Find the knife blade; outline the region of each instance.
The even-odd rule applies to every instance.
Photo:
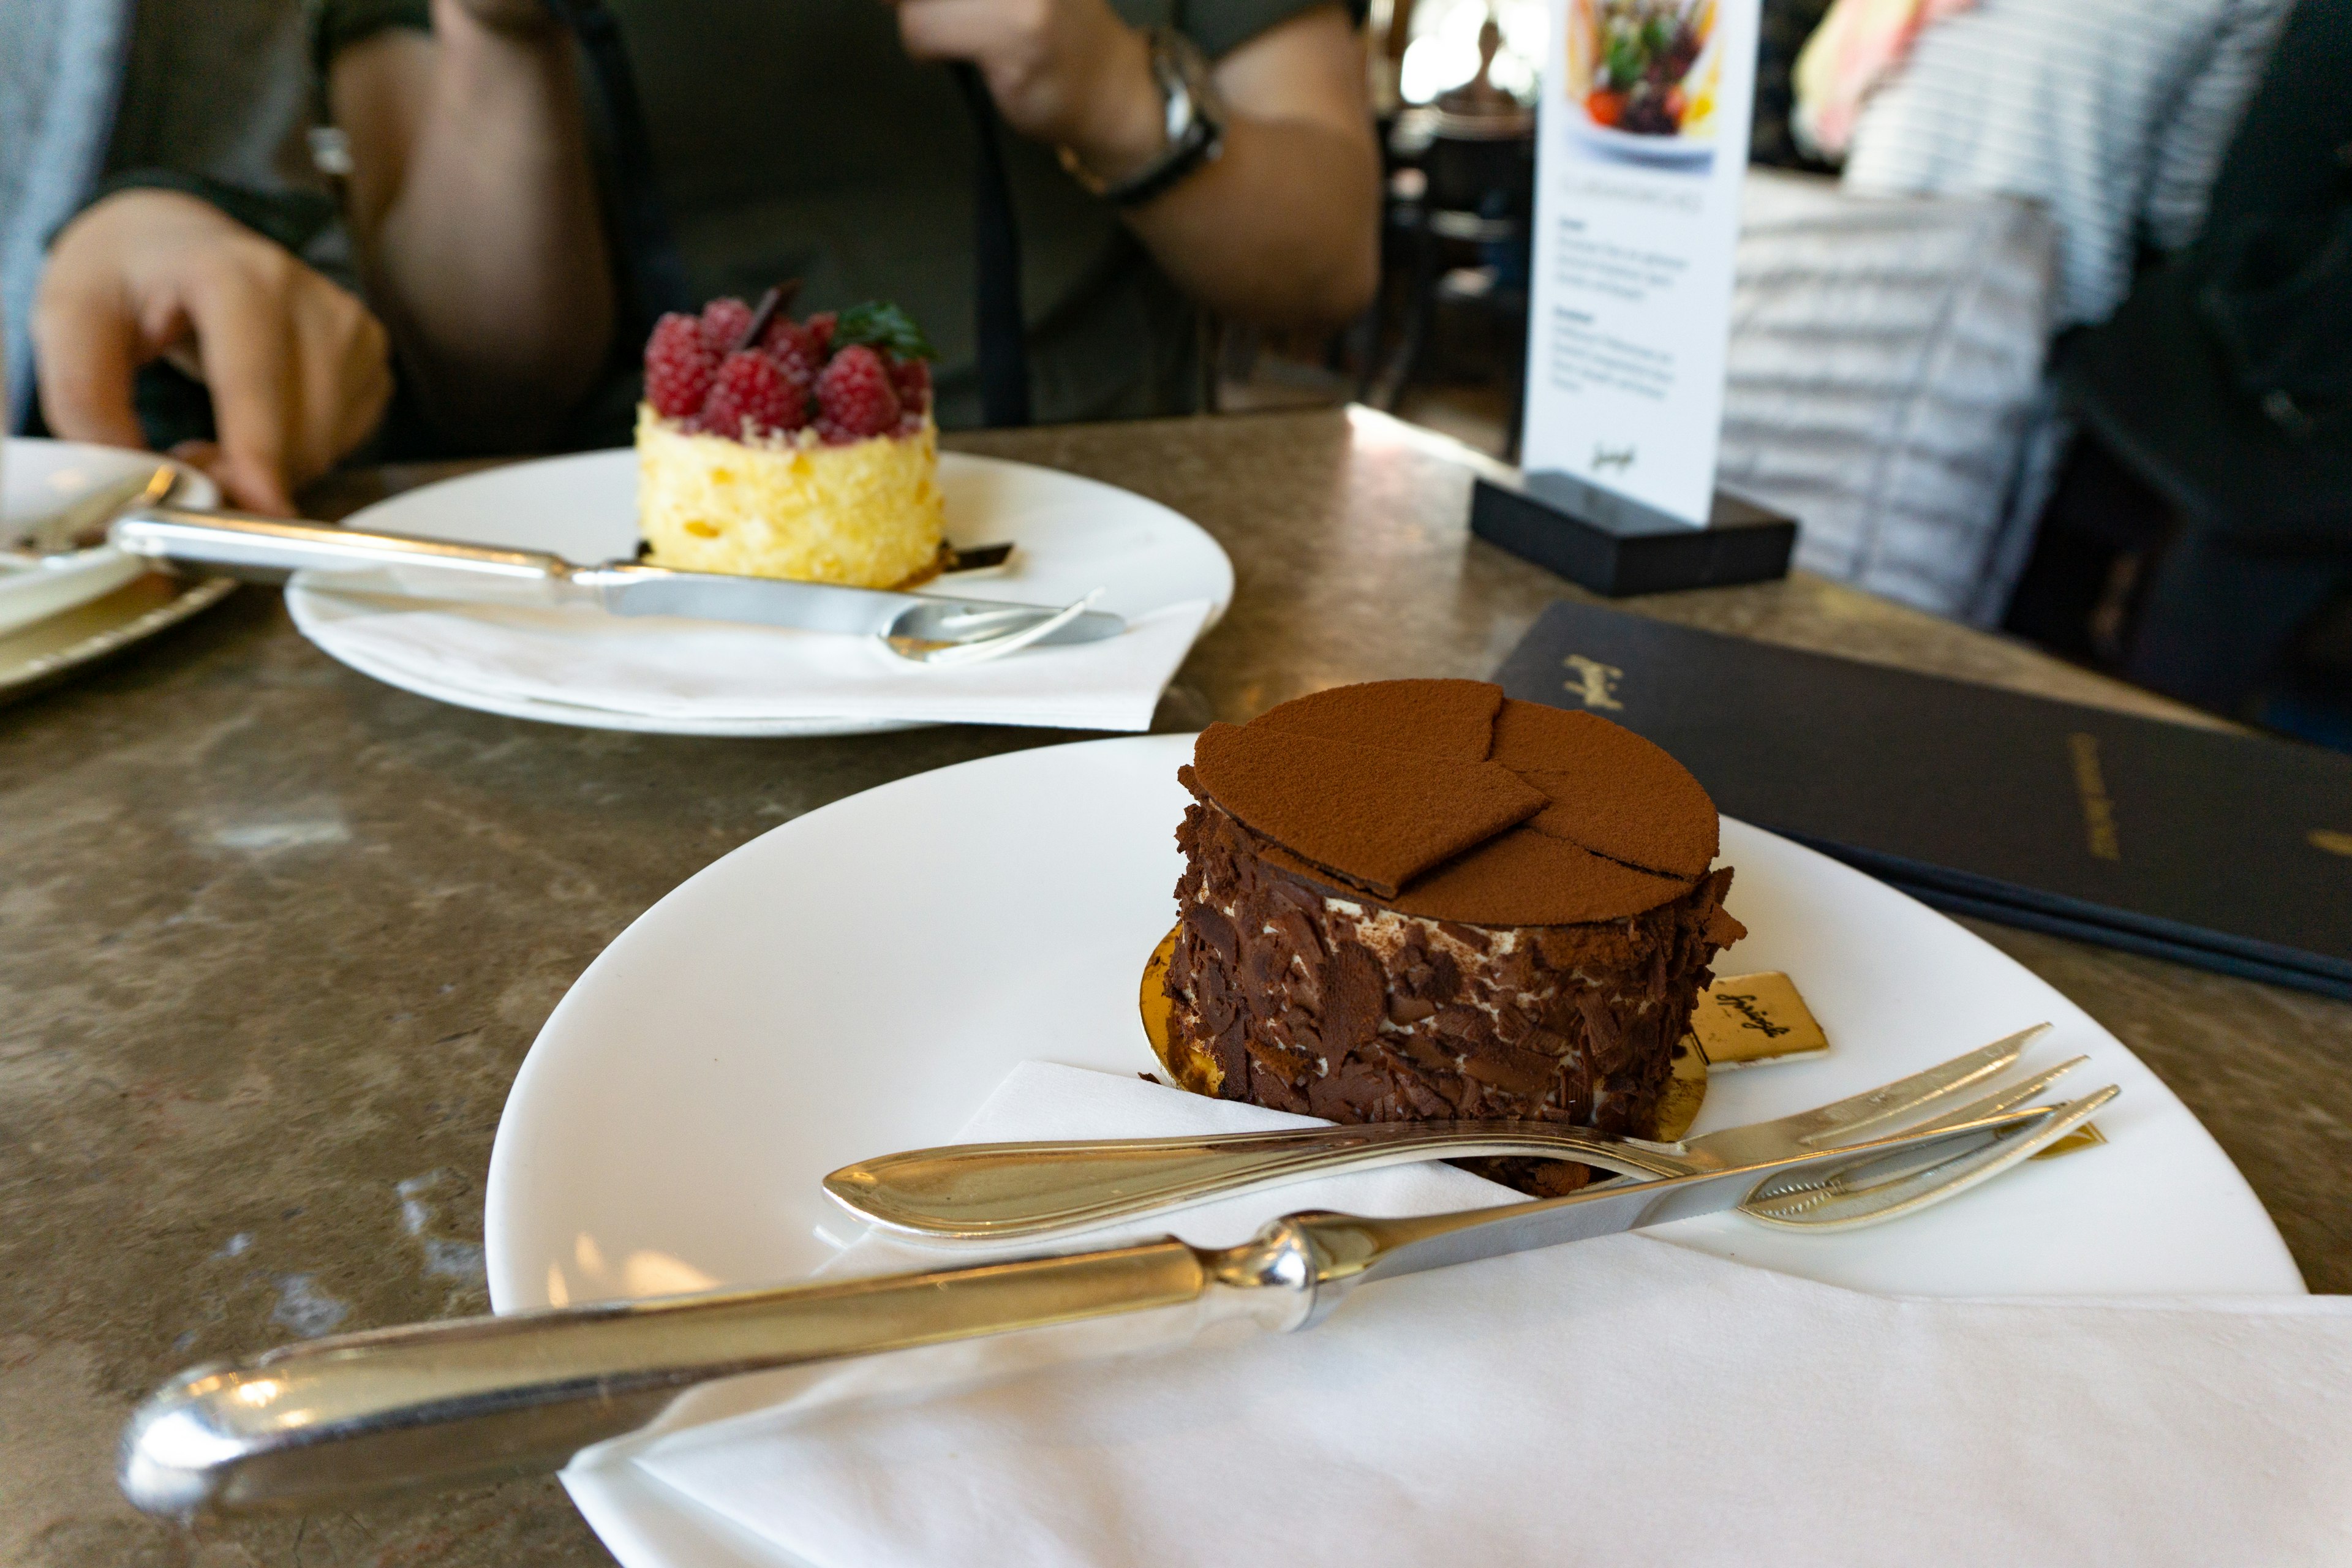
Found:
[[[740,575],[678,571],[621,561],[581,566],[551,552],[500,548],[236,514],[145,506],[117,519],[109,533],[117,549],[167,565],[185,565],[259,581],[278,581],[299,571],[309,584],[337,593],[496,603],[534,607],[585,605],[622,616],[668,616],[855,635],[914,637],[944,643],[1005,635],[1060,613],[1060,607]],[[1052,644],[1083,643],[1118,635],[1126,625],[1117,615],[1090,609],[1040,640]]]
[[[2042,1124],[2053,1110],[2039,1107],[1840,1147],[1499,1207],[1394,1219],[1313,1212],[1286,1215],[1236,1247],[1203,1249],[1168,1237],[1083,1253],[1014,1258],[908,1274],[567,1308],[375,1331],[288,1345],[238,1363],[199,1366],[169,1382],[135,1412],[121,1441],[119,1481],[132,1503],[149,1511],[192,1518],[339,1507],[386,1493],[557,1468],[589,1448],[659,1428],[689,1388],[723,1379],[766,1373],[760,1394],[805,1408],[989,1380],[1031,1366],[1181,1345],[1223,1324],[1289,1331],[1319,1322],[1353,1287],[1379,1279],[1638,1228],[1736,1206],[1762,1183],[1812,1169]],[[973,1359],[977,1339],[998,1348],[984,1363]]]

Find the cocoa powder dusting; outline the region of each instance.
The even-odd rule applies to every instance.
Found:
[[[1213,725],[1199,739],[1186,786],[1247,826],[1286,868],[1341,892],[1365,893],[1403,912],[1481,927],[1577,924],[1635,914],[1692,890],[1717,848],[1717,815],[1702,787],[1660,747],[1601,718],[1506,699],[1486,682],[1386,681],[1326,691],[1277,707],[1246,726]]]

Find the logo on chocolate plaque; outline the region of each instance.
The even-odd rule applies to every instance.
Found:
[[[1528,471],[1559,470],[1697,526],[1707,522],[1714,489],[1742,176],[1746,166],[1759,0],[1552,0],[1554,54],[1539,101],[1530,331],[1522,461]]]

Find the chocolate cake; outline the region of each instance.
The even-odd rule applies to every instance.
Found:
[[[1182,919],[1166,975],[1171,1070],[1197,1091],[1342,1121],[1519,1117],[1648,1136],[1711,958],[1746,932],[1722,907],[1733,873],[1714,868],[1718,815],[1697,781],[1656,745],[1592,714],[1509,700],[1493,684],[1416,679],[1339,688],[1279,706],[1244,726],[1212,725],[1178,776],[1195,798],[1177,835],[1188,864],[1176,889]]]

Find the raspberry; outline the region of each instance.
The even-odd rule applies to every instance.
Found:
[[[710,300],[704,308],[700,322],[703,343],[714,356],[727,354],[735,349],[737,342],[752,320],[752,309],[740,299],[723,297]]]
[[[836,312],[825,311],[811,315],[802,325],[814,363],[821,366],[826,363],[831,352],[831,339],[837,319]]]
[[[698,426],[707,433],[741,440],[796,430],[807,423],[806,394],[793,384],[773,359],[755,351],[730,353],[721,363]]]
[[[698,321],[693,316],[669,312],[661,318],[647,342],[645,356],[646,398],[659,415],[673,419],[691,419],[701,410],[718,368],[719,357],[705,349]]]
[[[824,347],[808,326],[781,317],[771,322],[761,336],[760,347],[773,356],[783,369],[805,389],[813,385],[824,362]]]
[[[919,359],[889,362],[890,374],[904,415],[919,418],[929,408],[931,391],[929,367],[927,362]]]
[[[817,379],[815,392],[819,408],[818,430],[826,441],[839,444],[879,435],[893,429],[899,418],[898,400],[888,372],[878,354],[870,347],[854,344],[835,354]]]

